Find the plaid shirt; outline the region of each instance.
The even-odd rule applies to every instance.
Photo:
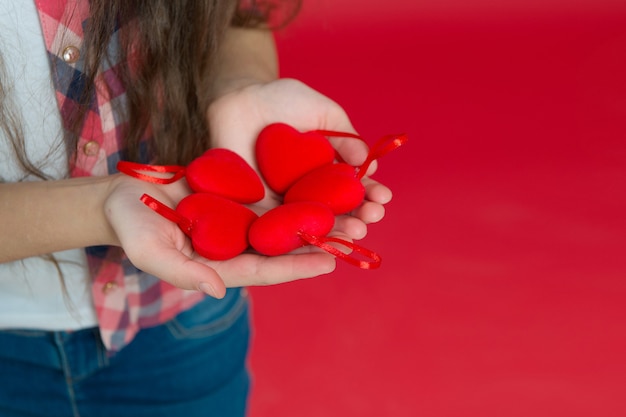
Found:
[[[93,279],[92,293],[104,345],[111,351],[118,351],[131,341],[139,329],[163,323],[182,311],[191,307],[205,297],[201,292],[181,290],[135,268],[127,259],[120,248],[103,246],[86,248],[89,266]],[[89,15],[89,0],[35,0],[50,62],[57,101],[64,124],[75,105],[82,88],[82,69],[81,48],[84,24]],[[108,175],[116,172],[116,165],[120,158],[122,117],[114,110],[124,102],[125,94],[114,72],[115,65],[107,63],[100,71],[96,78],[96,90],[79,139],[76,157],[70,168],[70,173],[72,177]],[[118,47],[114,35],[110,48]],[[116,56],[115,49],[111,49],[111,56]]]

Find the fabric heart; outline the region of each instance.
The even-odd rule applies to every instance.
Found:
[[[254,212],[242,205],[216,195],[205,193],[196,193],[183,198],[174,210],[148,195],[144,194],[141,199],[144,203],[161,215],[176,223],[191,239],[193,248],[199,255],[212,260],[224,260],[232,258],[240,254],[248,248],[248,231],[251,225],[258,217]]]
[[[281,255],[308,244],[305,240],[301,239],[301,232],[313,236],[324,236],[330,232],[334,225],[334,216],[331,210],[322,204],[311,202],[298,202],[279,206],[268,211],[252,223],[249,232],[249,241],[251,246],[260,253],[269,256]]]
[[[323,134],[315,131],[302,133],[285,123],[274,123],[265,127],[258,136],[256,144],[256,156],[259,169],[268,186],[277,193],[282,195],[292,184],[305,174],[317,167],[332,163],[335,157],[335,150]]]
[[[365,193],[365,188],[357,176],[356,168],[346,163],[339,163],[322,166],[310,172],[301,178],[289,188],[284,198],[284,203],[289,203],[301,201],[309,201],[322,203],[330,208],[335,215],[348,213],[360,205],[364,199]]]
[[[362,202],[365,196],[365,189],[361,181],[372,162],[399,147],[407,141],[406,135],[386,135],[377,141],[371,149],[362,165],[355,167],[343,162],[323,166],[311,171],[295,182],[287,191],[284,197],[284,202],[288,203],[300,201],[313,201],[322,203],[330,207],[334,214],[345,214],[358,207]]]
[[[208,149],[204,154],[194,160],[187,166],[185,175],[188,183],[193,191],[203,193],[213,193],[237,202],[245,204],[257,202],[264,197],[264,187],[260,178],[251,166],[240,156],[234,152],[223,148]]]

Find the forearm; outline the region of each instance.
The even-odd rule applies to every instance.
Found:
[[[213,99],[238,89],[254,84],[272,81],[278,77],[278,59],[273,35],[270,30],[260,29],[238,28],[232,27],[227,30],[217,57],[217,63],[214,71],[210,94]]]
[[[110,177],[89,177],[55,181],[38,181],[0,184],[0,237],[2,241],[0,248],[0,263],[58,251],[95,245],[115,243],[114,234],[109,226],[104,213],[104,202],[114,179]]]

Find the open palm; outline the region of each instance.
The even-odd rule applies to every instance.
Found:
[[[189,240],[176,224],[149,210],[138,198],[146,192],[172,208],[190,192],[184,181],[166,185],[155,185],[121,175],[110,193],[105,208],[108,220],[126,254],[135,266],[180,288],[201,290],[215,297],[223,297],[226,287],[275,284],[328,273],[335,269],[335,257],[310,246],[305,247],[286,255],[269,257],[251,253],[245,253],[225,261],[210,261],[196,254]],[[216,100],[210,108],[208,115],[213,147],[228,148],[239,154],[256,169],[254,146],[257,135],[264,126],[278,122],[287,123],[301,131],[320,129],[355,132],[342,107],[296,80],[281,79],[270,83],[249,86],[230,93]],[[337,217],[334,230],[330,234],[349,240],[362,238],[367,233],[367,224],[381,219],[384,214],[383,205],[392,197],[388,188],[366,177],[363,181],[366,188],[366,202],[350,215]],[[367,156],[368,148],[362,141],[345,138],[331,138],[332,144],[345,161],[354,165],[360,165]],[[281,203],[281,198],[266,186],[266,194],[263,200],[251,206],[259,215]]]

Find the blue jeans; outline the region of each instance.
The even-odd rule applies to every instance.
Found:
[[[100,341],[98,329],[87,329],[74,332],[55,332],[24,330],[12,330],[0,331],[0,416],[5,417],[70,417],[213,416],[225,417],[245,415],[249,383],[246,365],[250,331],[246,290],[230,290],[223,300],[207,299],[163,325],[142,330],[132,343],[113,356],[107,355]]]

